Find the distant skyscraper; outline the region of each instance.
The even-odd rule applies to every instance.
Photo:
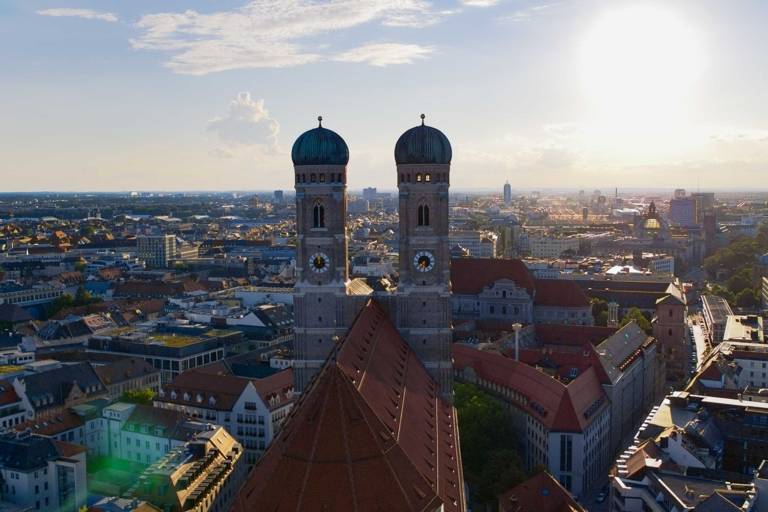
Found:
[[[155,236],[141,236],[137,237],[137,256],[146,262],[149,266],[157,268],[167,267],[171,259],[176,258],[176,239],[174,235],[170,234]]]
[[[363,188],[363,199],[366,201],[371,202],[377,199],[377,189],[374,187]]]
[[[283,205],[285,201],[284,200],[284,194],[282,190],[275,190],[274,193],[274,202],[279,205]]]
[[[507,207],[511,205],[512,196],[511,189],[509,182],[506,182],[503,188],[503,195],[504,203]]]
[[[673,225],[685,227],[693,227],[699,225],[701,220],[699,214],[698,201],[693,197],[676,197],[670,201],[669,217],[670,221]]]
[[[675,189],[673,196],[674,199],[680,199],[685,198],[686,194],[686,193],[685,189],[679,188],[680,189]]]

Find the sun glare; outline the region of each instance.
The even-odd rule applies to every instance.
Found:
[[[583,85],[593,112],[601,122],[616,126],[630,126],[639,129],[677,121],[684,113],[686,101],[700,76],[703,55],[696,33],[685,21],[664,8],[645,5],[638,5],[609,12],[598,19],[588,32],[581,48],[580,63]]]

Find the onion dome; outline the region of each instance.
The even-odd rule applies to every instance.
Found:
[[[450,164],[452,156],[452,150],[449,140],[440,130],[424,124],[425,114],[421,114],[422,124],[410,129],[401,135],[396,144],[394,153],[397,164]]]
[[[347,165],[349,158],[349,149],[342,137],[333,131],[322,127],[322,115],[318,119],[319,123],[318,127],[305,132],[297,138],[292,148],[291,156],[295,166],[314,165]]]

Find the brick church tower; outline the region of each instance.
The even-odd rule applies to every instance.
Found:
[[[395,155],[399,196],[399,282],[396,299],[396,326],[438,385],[444,397],[450,398],[452,391],[451,345],[452,341],[450,296],[449,211],[449,185],[452,150],[447,137],[438,129],[425,125],[422,113],[422,123],[402,134],[395,145]]]
[[[318,117],[319,126],[302,134],[295,142],[292,149],[292,158],[294,166],[297,215],[297,279],[294,296],[295,316],[295,389],[301,393],[322,365],[338,339],[345,334],[355,313],[349,311],[350,302],[346,300],[349,283],[346,221],[347,215],[346,175],[349,151],[345,142],[337,133],[322,127],[322,117]]]

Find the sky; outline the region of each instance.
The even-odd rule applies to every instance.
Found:
[[[514,188],[682,187],[692,189],[765,188],[768,157],[768,1],[756,0],[595,1],[449,0],[0,0],[0,191],[267,190],[292,188],[291,146],[298,135],[316,126],[318,114],[350,147],[349,187],[395,188],[394,144],[401,133],[419,123],[419,114],[449,137],[453,148],[452,188],[499,188],[508,180]]]

